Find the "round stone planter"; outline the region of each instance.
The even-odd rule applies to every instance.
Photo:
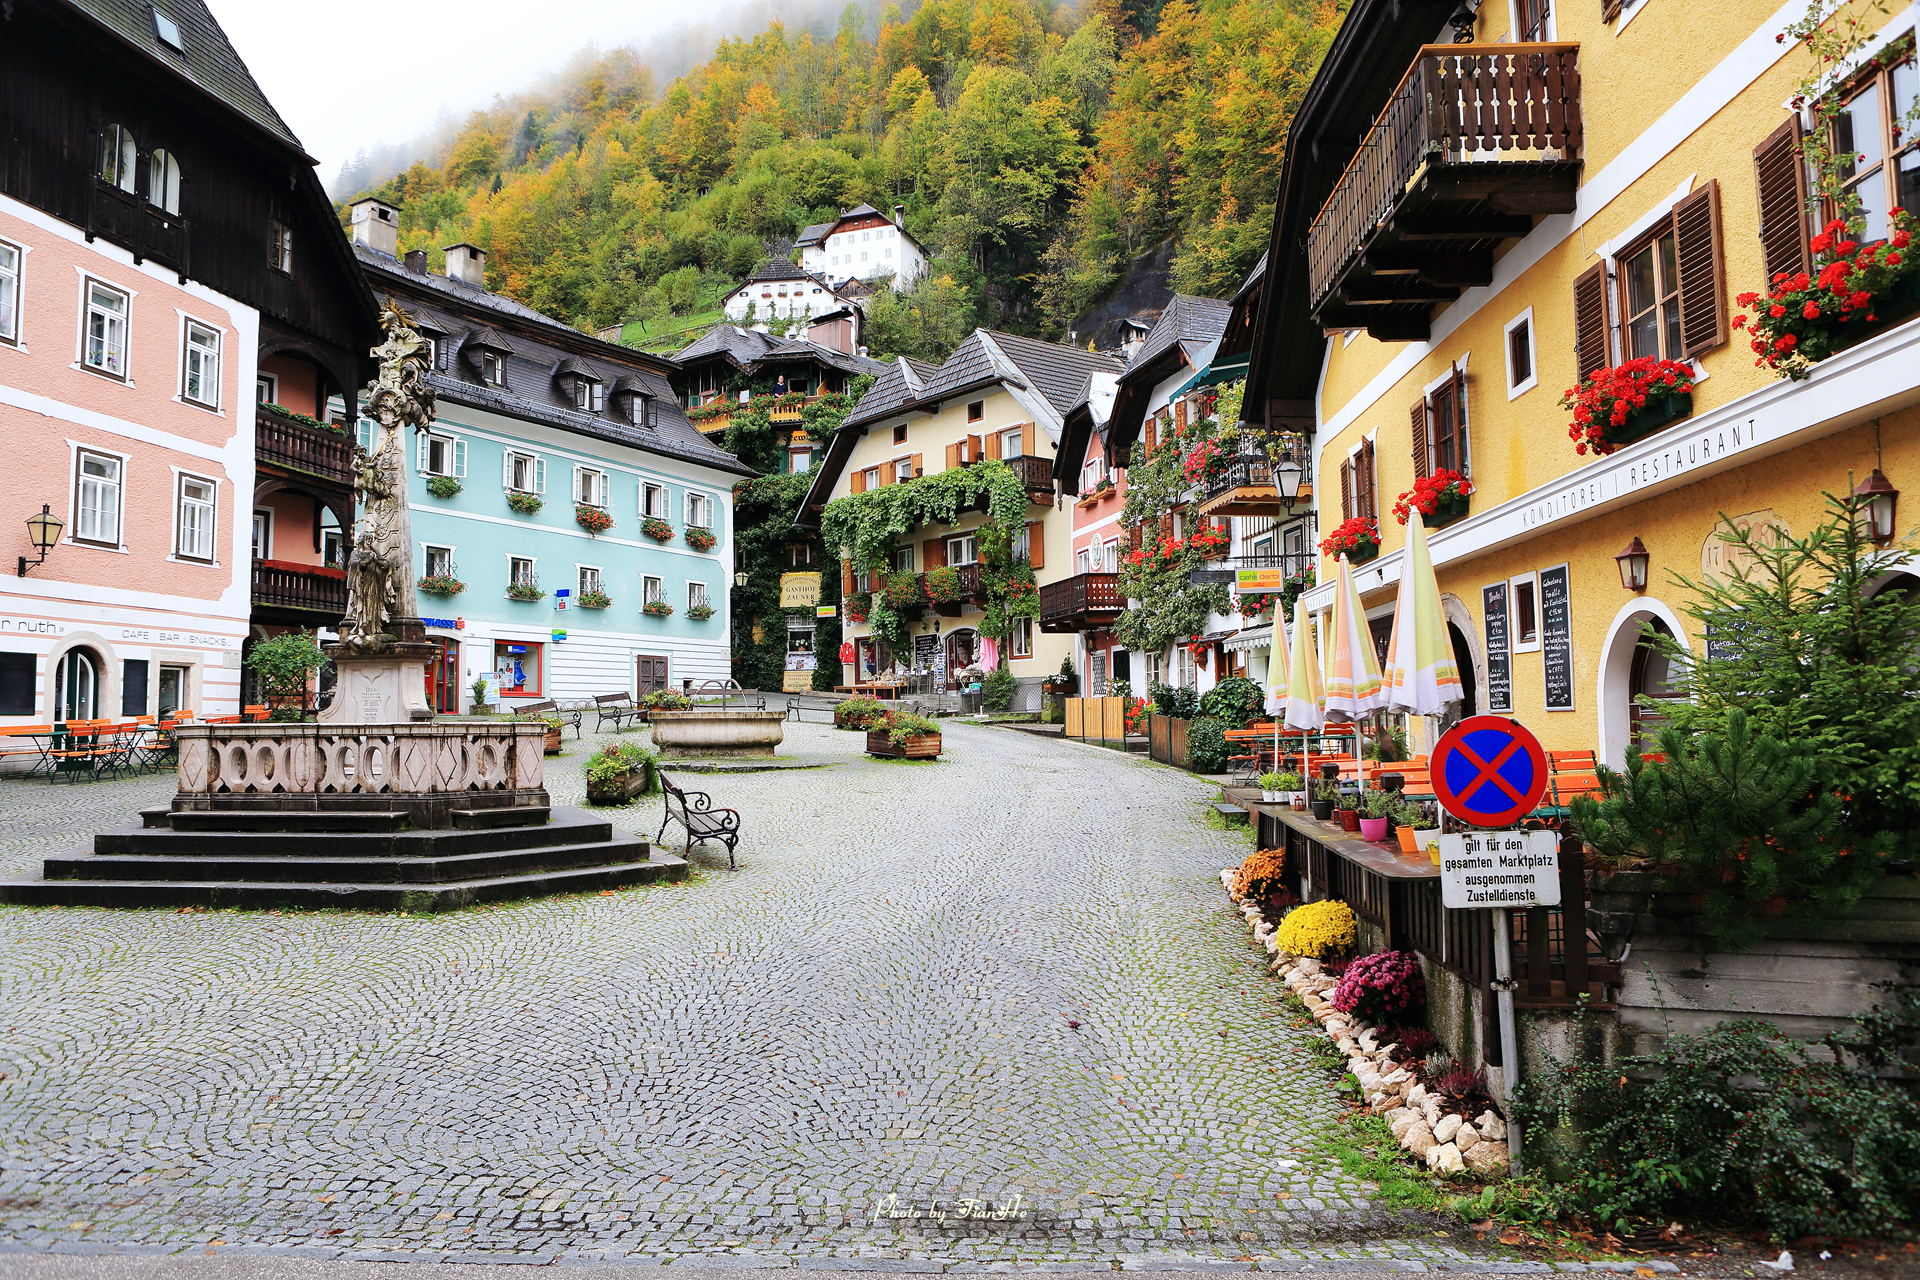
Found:
[[[673,757],[774,756],[776,746],[784,740],[785,711],[716,709],[699,711],[652,711],[650,718],[652,742],[666,754]]]
[[[866,749],[869,754],[888,758],[919,759],[937,758],[941,751],[941,735],[937,733],[909,735],[901,745],[896,746],[889,734],[881,730],[871,730],[867,733]]]

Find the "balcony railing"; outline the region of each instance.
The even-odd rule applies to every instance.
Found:
[[[184,279],[191,271],[191,229],[187,220],[158,208],[136,196],[97,179],[94,183],[88,230],[89,236],[100,235],[133,253],[136,263],[149,258],[171,267]]]
[[[1039,589],[1039,621],[1043,630],[1058,631],[1083,630],[1109,622],[1127,606],[1120,590],[1118,573],[1088,572],[1060,581],[1041,585]]]
[[[1572,211],[1582,134],[1577,43],[1508,45],[1431,45],[1421,51],[1307,232],[1310,307],[1324,327],[1362,327],[1425,337],[1425,319],[1434,305],[1457,297],[1463,288],[1491,283],[1492,251],[1502,240],[1527,233],[1535,215]]]
[[[311,611],[336,619],[344,615],[347,599],[347,586],[344,570],[281,561],[254,559],[252,563],[252,600],[254,605]]]
[[[353,441],[344,434],[315,428],[288,419],[265,408],[256,410],[256,460],[302,472],[338,484],[351,485],[353,480],[352,465]]]
[[[1207,485],[1206,496],[1210,498],[1232,490],[1246,488],[1263,488],[1271,490],[1273,485],[1270,463],[1264,456],[1238,455]]]
[[[1054,487],[1052,473],[1052,460],[1035,456],[1019,455],[1001,460],[1018,475],[1028,493],[1042,492],[1051,493]]]

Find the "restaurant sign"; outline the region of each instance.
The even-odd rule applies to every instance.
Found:
[[[785,609],[815,608],[818,604],[821,587],[821,574],[817,572],[789,572],[780,577],[780,608]]]
[[[1283,568],[1244,568],[1236,570],[1234,584],[1240,592],[1280,592],[1286,587],[1287,576]]]

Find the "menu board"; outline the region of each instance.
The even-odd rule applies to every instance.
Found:
[[[914,636],[914,660],[913,667],[915,671],[943,674],[943,652],[941,648],[940,639],[937,635],[924,634]]]
[[[1511,712],[1513,708],[1512,696],[1507,583],[1503,581],[1483,587],[1483,608],[1486,654],[1487,686],[1487,710],[1491,712]]]
[[[1542,646],[1545,698],[1545,708],[1550,711],[1574,710],[1574,696],[1569,579],[1568,566],[1564,565],[1540,571]]]

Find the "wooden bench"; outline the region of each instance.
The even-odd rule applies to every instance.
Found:
[[[678,822],[687,832],[686,853],[690,854],[692,843],[712,840],[725,844],[728,849],[730,869],[735,867],[735,847],[739,836],[740,816],[737,810],[729,808],[714,808],[707,792],[686,791],[676,786],[663,771],[660,776],[664,794],[665,814],[656,842],[661,840],[670,824]]]
[[[560,720],[563,724],[570,724],[575,728],[577,740],[581,735],[583,714],[580,710],[562,710],[553,700],[545,700],[516,707],[513,713],[515,717],[537,718],[542,719],[552,718]]]
[[[617,731],[623,731],[628,724],[639,719],[643,710],[634,704],[629,693],[593,694],[597,712],[596,731],[609,720],[613,721]]]

